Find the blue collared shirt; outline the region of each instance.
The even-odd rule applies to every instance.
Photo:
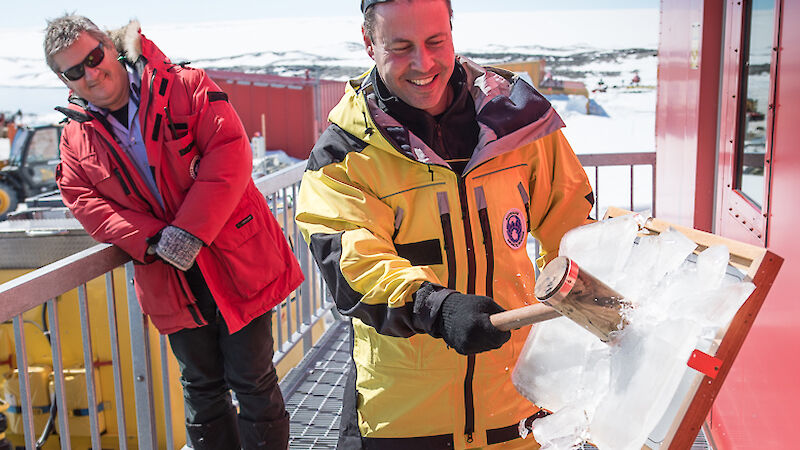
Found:
[[[163,202],[149,164],[145,144],[141,132],[138,110],[140,99],[138,94],[140,81],[137,75],[129,70],[128,75],[130,83],[128,109],[128,127],[124,126],[111,114],[109,109],[100,107],[90,104],[93,109],[104,115],[111,127],[116,141],[127,154],[144,180],[148,188],[163,208]]]

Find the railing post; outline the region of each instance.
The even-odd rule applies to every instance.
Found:
[[[92,448],[101,448],[98,415],[98,407],[96,387],[94,381],[94,360],[89,317],[88,302],[85,283],[78,287],[78,294],[81,330],[83,345],[85,376],[89,414],[90,432],[91,436]]]
[[[651,217],[657,217],[656,214],[656,166],[655,161],[652,166],[652,185],[651,212]]]
[[[135,293],[133,262],[128,262],[125,266],[128,306],[128,310],[131,338],[131,349],[137,423],[138,446],[139,450],[153,450],[157,448],[152,379],[152,370],[150,358],[150,346],[148,328],[148,319],[142,312]]]
[[[47,301],[47,308],[48,314],[53,367],[54,372],[53,377],[55,391],[55,395],[52,406],[61,409],[62,413],[57,415],[59,423],[59,439],[62,450],[71,450],[71,444],[68,415],[62,411],[66,411],[66,401],[63,371],[63,361],[61,345],[60,324],[58,316],[58,302],[55,298]]]
[[[601,220],[601,217],[599,215],[599,166],[595,166],[595,189],[594,193],[595,205],[595,220]]]
[[[24,428],[25,447],[28,449],[35,449],[35,432],[32,413],[30,382],[28,371],[28,367],[25,335],[24,330],[24,322],[21,314],[13,318],[13,324],[15,336],[15,349],[17,357],[19,391],[20,395],[19,398]]]
[[[161,372],[164,410],[166,437],[167,448],[171,448],[173,444],[174,440],[172,429],[172,417],[169,380],[170,382],[168,356],[169,348],[166,336],[161,335],[159,338],[161,358]]]
[[[111,350],[116,408],[117,426],[119,446],[119,450],[127,450],[127,423],[125,417],[125,404],[123,392],[119,342],[118,322],[116,308],[116,299],[114,281],[113,269],[106,273],[106,291],[109,326],[109,331],[111,342]]]
[[[302,238],[298,244],[301,250],[300,252],[301,258],[300,257],[301,270],[305,275],[305,279],[303,283],[303,288],[301,294],[302,318],[302,323],[309,327],[307,332],[303,332],[303,345],[304,353],[308,351],[313,345],[312,333],[310,328],[311,324],[311,296],[314,291],[312,283],[313,277],[311,273],[313,269],[310,264],[310,249]]]

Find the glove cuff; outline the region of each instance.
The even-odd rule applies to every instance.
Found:
[[[441,338],[441,307],[446,297],[456,291],[425,281],[413,295],[414,302],[413,313],[413,320],[415,328],[431,335],[436,338]]]
[[[202,241],[183,229],[171,225],[164,228],[155,250],[159,257],[181,270],[186,271],[192,266],[196,257],[203,245]]]

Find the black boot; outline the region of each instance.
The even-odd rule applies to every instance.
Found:
[[[240,450],[241,448],[239,433],[236,421],[236,413],[234,409],[230,409],[226,414],[207,423],[197,424],[187,423],[186,428],[194,450]]]
[[[287,412],[286,415],[280,420],[268,422],[252,422],[239,417],[238,421],[244,450],[285,450],[288,448],[289,436],[289,417]]]

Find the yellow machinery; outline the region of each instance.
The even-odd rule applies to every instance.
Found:
[[[518,73],[526,73],[529,75],[534,87],[541,93],[546,96],[553,95],[580,95],[586,97],[586,113],[589,114],[589,91],[583,82],[575,81],[570,81],[554,80],[545,76],[545,60],[535,60],[492,64],[490,65]]]
[[[58,311],[67,401],[66,409],[59,405],[58,412],[67,411],[73,448],[91,448],[89,429],[85,371],[83,367],[83,356],[77,290],[71,290],[58,298]],[[106,428],[100,439],[104,449],[119,448],[116,408],[119,400],[115,396],[108,317],[107,312],[105,278],[99,278],[87,283],[87,295],[95,365],[96,369],[95,384],[100,401],[98,406],[101,429]],[[36,434],[38,438],[49,415],[52,362],[50,344],[44,334],[43,311],[42,305],[23,314]],[[165,420],[161,371],[161,359],[158,332],[150,326],[149,335],[153,378],[154,406],[159,448],[181,448],[185,441],[183,401],[177,363],[169,351],[168,366],[170,385],[170,404],[173,441],[169,446],[165,441]],[[138,448],[127,305],[124,269],[114,269],[117,323],[118,328],[127,441],[129,448]],[[24,443],[19,410],[19,401],[14,399],[14,393],[19,391],[14,350],[13,325],[8,321],[0,325],[0,369],[3,385],[1,390],[9,408],[5,413],[9,423],[7,436],[16,446]],[[0,284],[15,278],[30,270],[0,270]],[[46,442],[44,449],[60,449],[59,438],[55,433]]]
[[[534,87],[538,88],[540,82],[544,74],[545,61],[542,59],[540,60],[521,61],[492,64],[490,65],[511,71],[517,73],[527,73],[529,76]]]

